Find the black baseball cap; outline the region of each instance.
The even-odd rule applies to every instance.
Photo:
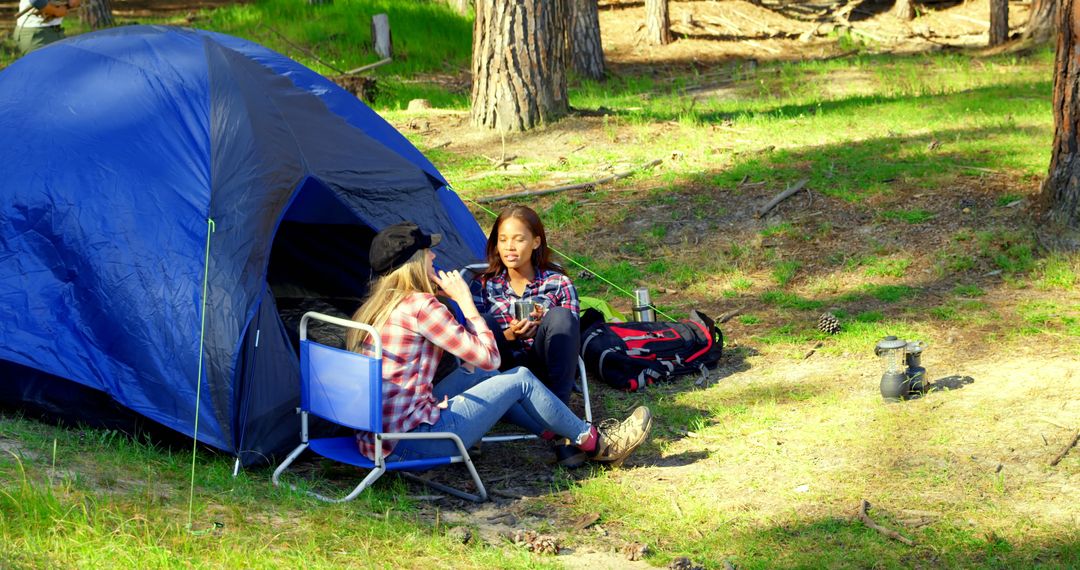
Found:
[[[378,275],[386,275],[407,262],[417,251],[433,247],[441,241],[441,234],[424,234],[416,224],[409,222],[401,222],[385,228],[376,234],[371,243],[369,251],[369,260],[372,270]]]

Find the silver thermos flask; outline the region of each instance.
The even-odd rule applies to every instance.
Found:
[[[633,309],[634,319],[639,322],[653,322],[656,320],[654,308],[651,305],[651,300],[649,290],[644,287],[639,287],[634,290],[635,303]]]

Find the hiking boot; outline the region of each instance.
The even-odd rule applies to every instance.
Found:
[[[601,462],[609,462],[619,464],[644,442],[651,428],[652,422],[652,416],[650,410],[644,406],[638,406],[630,416],[621,422],[613,420],[605,420],[598,428],[598,440],[594,449],[590,455],[591,460]]]
[[[558,465],[566,468],[573,469],[582,466],[588,458],[587,454],[578,447],[573,445],[569,444],[569,440],[564,439],[558,444],[553,447]]]

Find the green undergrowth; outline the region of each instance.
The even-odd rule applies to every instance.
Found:
[[[167,568],[180,567],[294,567],[329,568],[382,566],[407,567],[427,566],[438,560],[454,559],[456,567],[486,568],[495,567],[533,568],[549,566],[518,549],[486,548],[476,542],[469,546],[445,535],[446,524],[438,528],[417,518],[416,503],[406,498],[407,488],[393,476],[348,504],[334,505],[322,504],[301,494],[271,486],[267,468],[242,471],[234,479],[231,458],[204,451],[198,452],[194,466],[194,494],[189,513],[189,488],[193,466],[191,452],[138,441],[112,431],[56,428],[8,415],[0,417],[0,537],[0,568],[88,567]],[[319,489],[343,494],[350,479],[355,484],[355,469],[324,470]]]

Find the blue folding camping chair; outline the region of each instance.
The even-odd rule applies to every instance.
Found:
[[[272,474],[272,483],[278,487],[281,474],[307,448],[328,459],[370,470],[366,477],[344,498],[336,499],[311,491],[306,492],[323,501],[338,503],[352,500],[387,471],[400,471],[405,476],[447,493],[477,502],[487,500],[486,490],[460,438],[451,432],[397,433],[384,432],[382,420],[382,344],[378,332],[368,325],[315,312],[308,312],[300,320],[301,405],[298,410],[301,415],[301,442]],[[375,450],[382,450],[382,440],[431,439],[450,439],[457,445],[458,455],[421,460],[387,461],[379,452],[374,462],[361,454],[354,436],[308,439],[308,414],[313,414],[333,423],[374,434]],[[374,344],[374,354],[366,355],[323,345],[307,339],[307,328],[309,319],[367,331]],[[415,476],[407,471],[422,471],[452,463],[464,463],[473,479],[478,492],[473,494]]]

